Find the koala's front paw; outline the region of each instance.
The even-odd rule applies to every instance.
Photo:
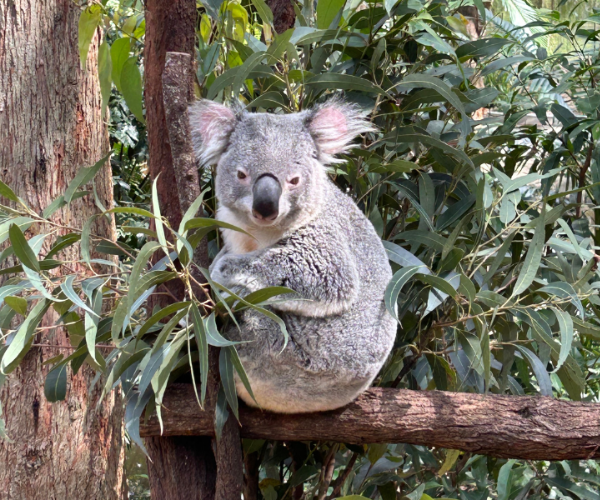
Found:
[[[233,254],[224,254],[213,262],[209,269],[210,275],[212,280],[230,289],[235,293],[244,295],[263,287],[255,277],[251,275],[247,266],[247,259],[245,256]]]
[[[209,268],[210,277],[214,281],[222,285],[227,286],[228,282],[228,278],[231,274],[232,266],[227,254],[220,255],[219,253]]]

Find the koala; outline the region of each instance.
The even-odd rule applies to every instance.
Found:
[[[229,107],[201,99],[190,108],[190,122],[195,152],[201,165],[216,165],[217,219],[238,226],[253,236],[231,230],[222,230],[223,247],[210,267],[211,278],[240,296],[271,286],[285,286],[294,291],[269,306],[285,323],[289,336],[287,346],[280,328],[272,319],[252,309],[243,309],[238,319],[239,328],[233,325],[225,334],[232,340],[242,341],[237,347],[255,398],[251,397],[240,380],[235,381],[239,396],[249,405],[280,413],[297,413],[332,410],[348,404],[369,387],[389,355],[395,339],[397,324],[384,306],[384,293],[392,274],[385,250],[372,225],[349,196],[345,194],[329,179],[326,166],[337,162],[335,155],[348,151],[357,135],[373,130],[357,108],[340,100],[330,100],[310,110],[291,114],[250,113],[238,106]]]

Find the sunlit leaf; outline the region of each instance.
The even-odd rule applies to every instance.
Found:
[[[8,374],[16,368],[18,360],[24,356],[29,349],[36,329],[39,323],[46,312],[50,305],[50,301],[44,299],[37,302],[27,317],[20,326],[4,353],[0,362],[0,372],[4,374]]]
[[[317,2],[317,27],[320,29],[326,29],[330,28],[335,29],[336,26],[330,26],[338,13],[344,6],[347,0],[330,0],[328,1],[323,1]]]
[[[112,64],[111,78],[118,90],[121,92],[121,75],[124,64],[129,58],[131,39],[123,37],[116,40],[111,44],[110,53]]]
[[[102,6],[98,4],[93,4],[81,12],[78,25],[78,45],[82,68],[86,69],[86,62],[91,42],[102,19]]]
[[[156,226],[155,228],[159,242],[166,252],[167,246],[166,238],[165,236],[163,223],[161,217],[160,206],[159,206],[157,186],[158,176],[154,181],[152,187],[152,203],[154,215],[156,222]]]
[[[40,265],[35,254],[29,245],[21,229],[16,224],[12,224],[9,229],[10,240],[15,254],[18,257],[22,264],[30,268],[39,272],[40,270]]]
[[[551,308],[556,316],[559,325],[561,336],[561,346],[559,356],[554,371],[557,372],[566,360],[570,353],[573,340],[574,327],[573,326],[573,320],[569,314],[557,308]]]
[[[121,91],[130,110],[141,123],[145,123],[145,119],[143,111],[142,96],[142,80],[137,57],[131,57],[125,61],[122,67],[119,81],[120,83]]]
[[[107,109],[108,103],[110,97],[112,81],[111,77],[112,71],[112,63],[110,49],[107,42],[105,40],[100,46],[98,52],[98,69],[102,101],[102,116],[104,117]]]

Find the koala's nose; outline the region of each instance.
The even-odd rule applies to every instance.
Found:
[[[279,181],[273,176],[269,174],[264,174],[255,181],[253,188],[253,215],[259,219],[273,220],[278,216],[279,210],[279,201],[282,191]]]

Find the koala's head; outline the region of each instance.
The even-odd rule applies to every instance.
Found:
[[[202,99],[190,108],[190,122],[195,151],[200,163],[206,165],[217,165],[216,193],[219,203],[233,212],[238,219],[255,228],[275,226],[284,228],[309,218],[320,209],[326,182],[325,165],[337,162],[334,155],[349,151],[352,142],[358,135],[374,129],[357,107],[337,100],[331,100],[310,110],[286,115],[247,112],[238,106],[229,107]]]

